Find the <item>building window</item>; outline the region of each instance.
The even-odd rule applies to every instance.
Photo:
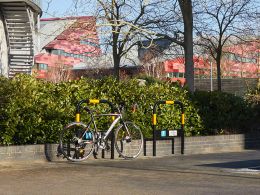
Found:
[[[179,74],[179,78],[184,78],[184,73],[180,72]]]
[[[257,59],[253,57],[244,57],[237,54],[231,53],[229,53],[228,56],[229,60],[238,62],[247,63],[257,63]]]
[[[39,70],[47,70],[48,69],[48,65],[46,64],[39,64],[38,67]]]
[[[81,39],[80,44],[89,45],[94,47],[99,48],[99,45],[96,43],[92,41],[88,40],[82,40]]]
[[[66,52],[63,50],[57,49],[53,49],[55,50],[49,50],[49,53],[56,55],[59,55],[67,57],[79,58],[83,59],[85,56],[86,55],[78,54],[70,53]],[[87,52],[84,54],[92,53],[94,52]]]
[[[59,50],[53,49],[55,50],[51,50],[51,54],[60,55],[60,50]]]
[[[168,78],[184,78],[184,73],[182,72],[169,72],[167,75]]]

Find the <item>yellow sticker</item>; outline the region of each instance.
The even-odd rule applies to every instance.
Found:
[[[153,114],[152,120],[152,124],[155,125],[156,125],[157,121],[156,120],[156,114]]]
[[[174,101],[166,101],[166,104],[174,104]]]
[[[94,99],[90,99],[89,102],[90,103],[96,104],[100,102],[100,100]]]
[[[78,112],[76,115],[76,122],[80,122],[80,114]]]
[[[182,123],[184,126],[185,123],[184,114],[182,114]]]

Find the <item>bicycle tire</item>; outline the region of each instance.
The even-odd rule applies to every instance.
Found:
[[[125,159],[133,159],[137,158],[140,154],[143,148],[143,144],[144,140],[143,139],[143,135],[139,127],[134,124],[134,123],[128,121],[126,122],[125,122],[118,127],[115,132],[115,147],[120,157],[122,157]],[[128,130],[125,129],[127,128]]]
[[[68,124],[62,131],[60,135],[59,146],[60,152],[69,160],[74,162],[83,161],[87,159],[93,152],[95,140],[94,132],[92,131],[86,131],[87,127],[88,126],[83,123],[79,122],[75,122]],[[89,133],[90,136],[86,137],[86,132]]]

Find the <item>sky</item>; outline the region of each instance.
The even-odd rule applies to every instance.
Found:
[[[74,7],[73,0],[42,0],[41,6],[43,11],[43,13],[42,18],[46,18],[61,17],[77,15],[82,16],[88,16],[93,15],[93,11],[95,10],[91,4],[87,3],[85,3],[85,6],[79,7],[78,7],[76,12]],[[48,7],[48,2],[50,2],[49,5]]]
[[[71,10],[72,2],[74,0],[42,0],[42,7],[43,13],[42,18],[60,17],[65,16],[67,11]],[[48,2],[50,2],[49,4],[49,8],[48,6]],[[46,12],[47,10],[47,14]]]

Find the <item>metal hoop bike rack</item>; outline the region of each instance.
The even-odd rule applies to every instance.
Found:
[[[179,101],[165,100],[156,101],[153,107],[152,123],[153,133],[152,140],[153,156],[156,156],[156,146],[157,136],[159,131],[157,130],[156,129],[157,121],[157,117],[156,110],[157,112],[157,107],[162,104],[174,105],[179,105],[179,106],[181,110],[181,127],[180,131],[181,143],[181,154],[184,154],[184,126],[185,122],[184,115],[184,108],[183,103]],[[176,136],[177,135],[172,135],[172,132],[167,131],[163,132],[165,137],[168,137],[160,140],[172,140],[172,154],[174,154],[174,136]],[[146,140],[144,143],[144,156],[146,156]]]

